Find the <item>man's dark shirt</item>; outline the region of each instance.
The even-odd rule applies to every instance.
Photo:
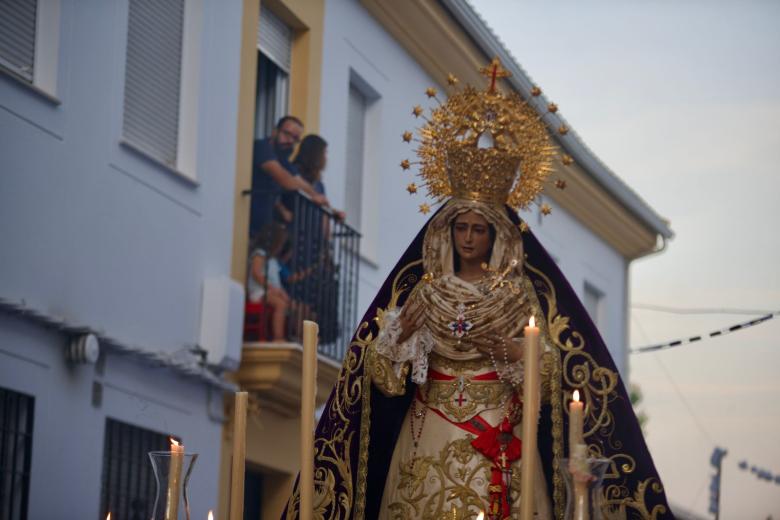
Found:
[[[289,154],[285,155],[277,150],[269,137],[261,140],[255,140],[253,150],[252,187],[250,218],[250,235],[255,236],[268,224],[272,222],[274,217],[274,205],[284,190],[271,176],[261,168],[262,164],[268,161],[275,160],[284,168],[293,175],[296,171],[293,165],[289,162]]]

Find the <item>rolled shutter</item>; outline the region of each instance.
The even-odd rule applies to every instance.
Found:
[[[37,0],[6,0],[0,2],[0,63],[7,68],[29,81],[33,82],[35,49]]]
[[[292,30],[281,19],[268,9],[261,5],[260,15],[258,27],[257,44],[259,49],[272,61],[283,70],[288,73],[290,72],[292,39]]]
[[[129,6],[123,130],[126,139],[171,166],[176,166],[177,155],[184,5],[184,0],[131,0]]]

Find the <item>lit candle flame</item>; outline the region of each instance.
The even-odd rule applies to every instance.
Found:
[[[209,510],[208,515],[208,520],[214,520],[213,511],[211,510]]]
[[[111,520],[111,514],[109,511],[106,518],[106,520]]]
[[[180,446],[180,443],[175,439],[171,437],[170,440],[172,446]]]
[[[529,326],[531,327],[535,327],[535,317],[533,316],[531,316],[529,322]]]
[[[483,520],[484,518],[484,512],[480,511],[477,517],[477,520]]]
[[[579,390],[575,390],[573,393],[573,400],[577,402],[579,402],[580,401],[580,397]]]

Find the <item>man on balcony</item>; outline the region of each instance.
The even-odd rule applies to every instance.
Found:
[[[280,119],[270,137],[255,141],[253,153],[252,194],[250,214],[250,236],[255,236],[266,226],[275,220],[275,206],[281,194],[288,190],[299,190],[307,194],[316,205],[328,206],[328,199],[318,192],[302,177],[294,175],[295,170],[289,160],[290,155],[303,134],[303,122],[294,116],[287,115]],[[280,220],[277,215],[276,220]]]

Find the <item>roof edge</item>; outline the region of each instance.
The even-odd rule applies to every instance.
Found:
[[[649,228],[665,239],[670,239],[674,236],[667,219],[662,217],[634,191],[602,162],[571,128],[559,113],[552,113],[547,110],[548,100],[543,94],[535,97],[530,94],[534,83],[503,43],[493,32],[482,18],[466,0],[439,0],[440,4],[446,8],[470,36],[478,47],[488,56],[498,56],[504,67],[513,74],[507,80],[536,110],[545,122],[554,128],[565,124],[570,131],[564,136],[556,135],[555,139],[568,154],[601,186],[632,214]]]

